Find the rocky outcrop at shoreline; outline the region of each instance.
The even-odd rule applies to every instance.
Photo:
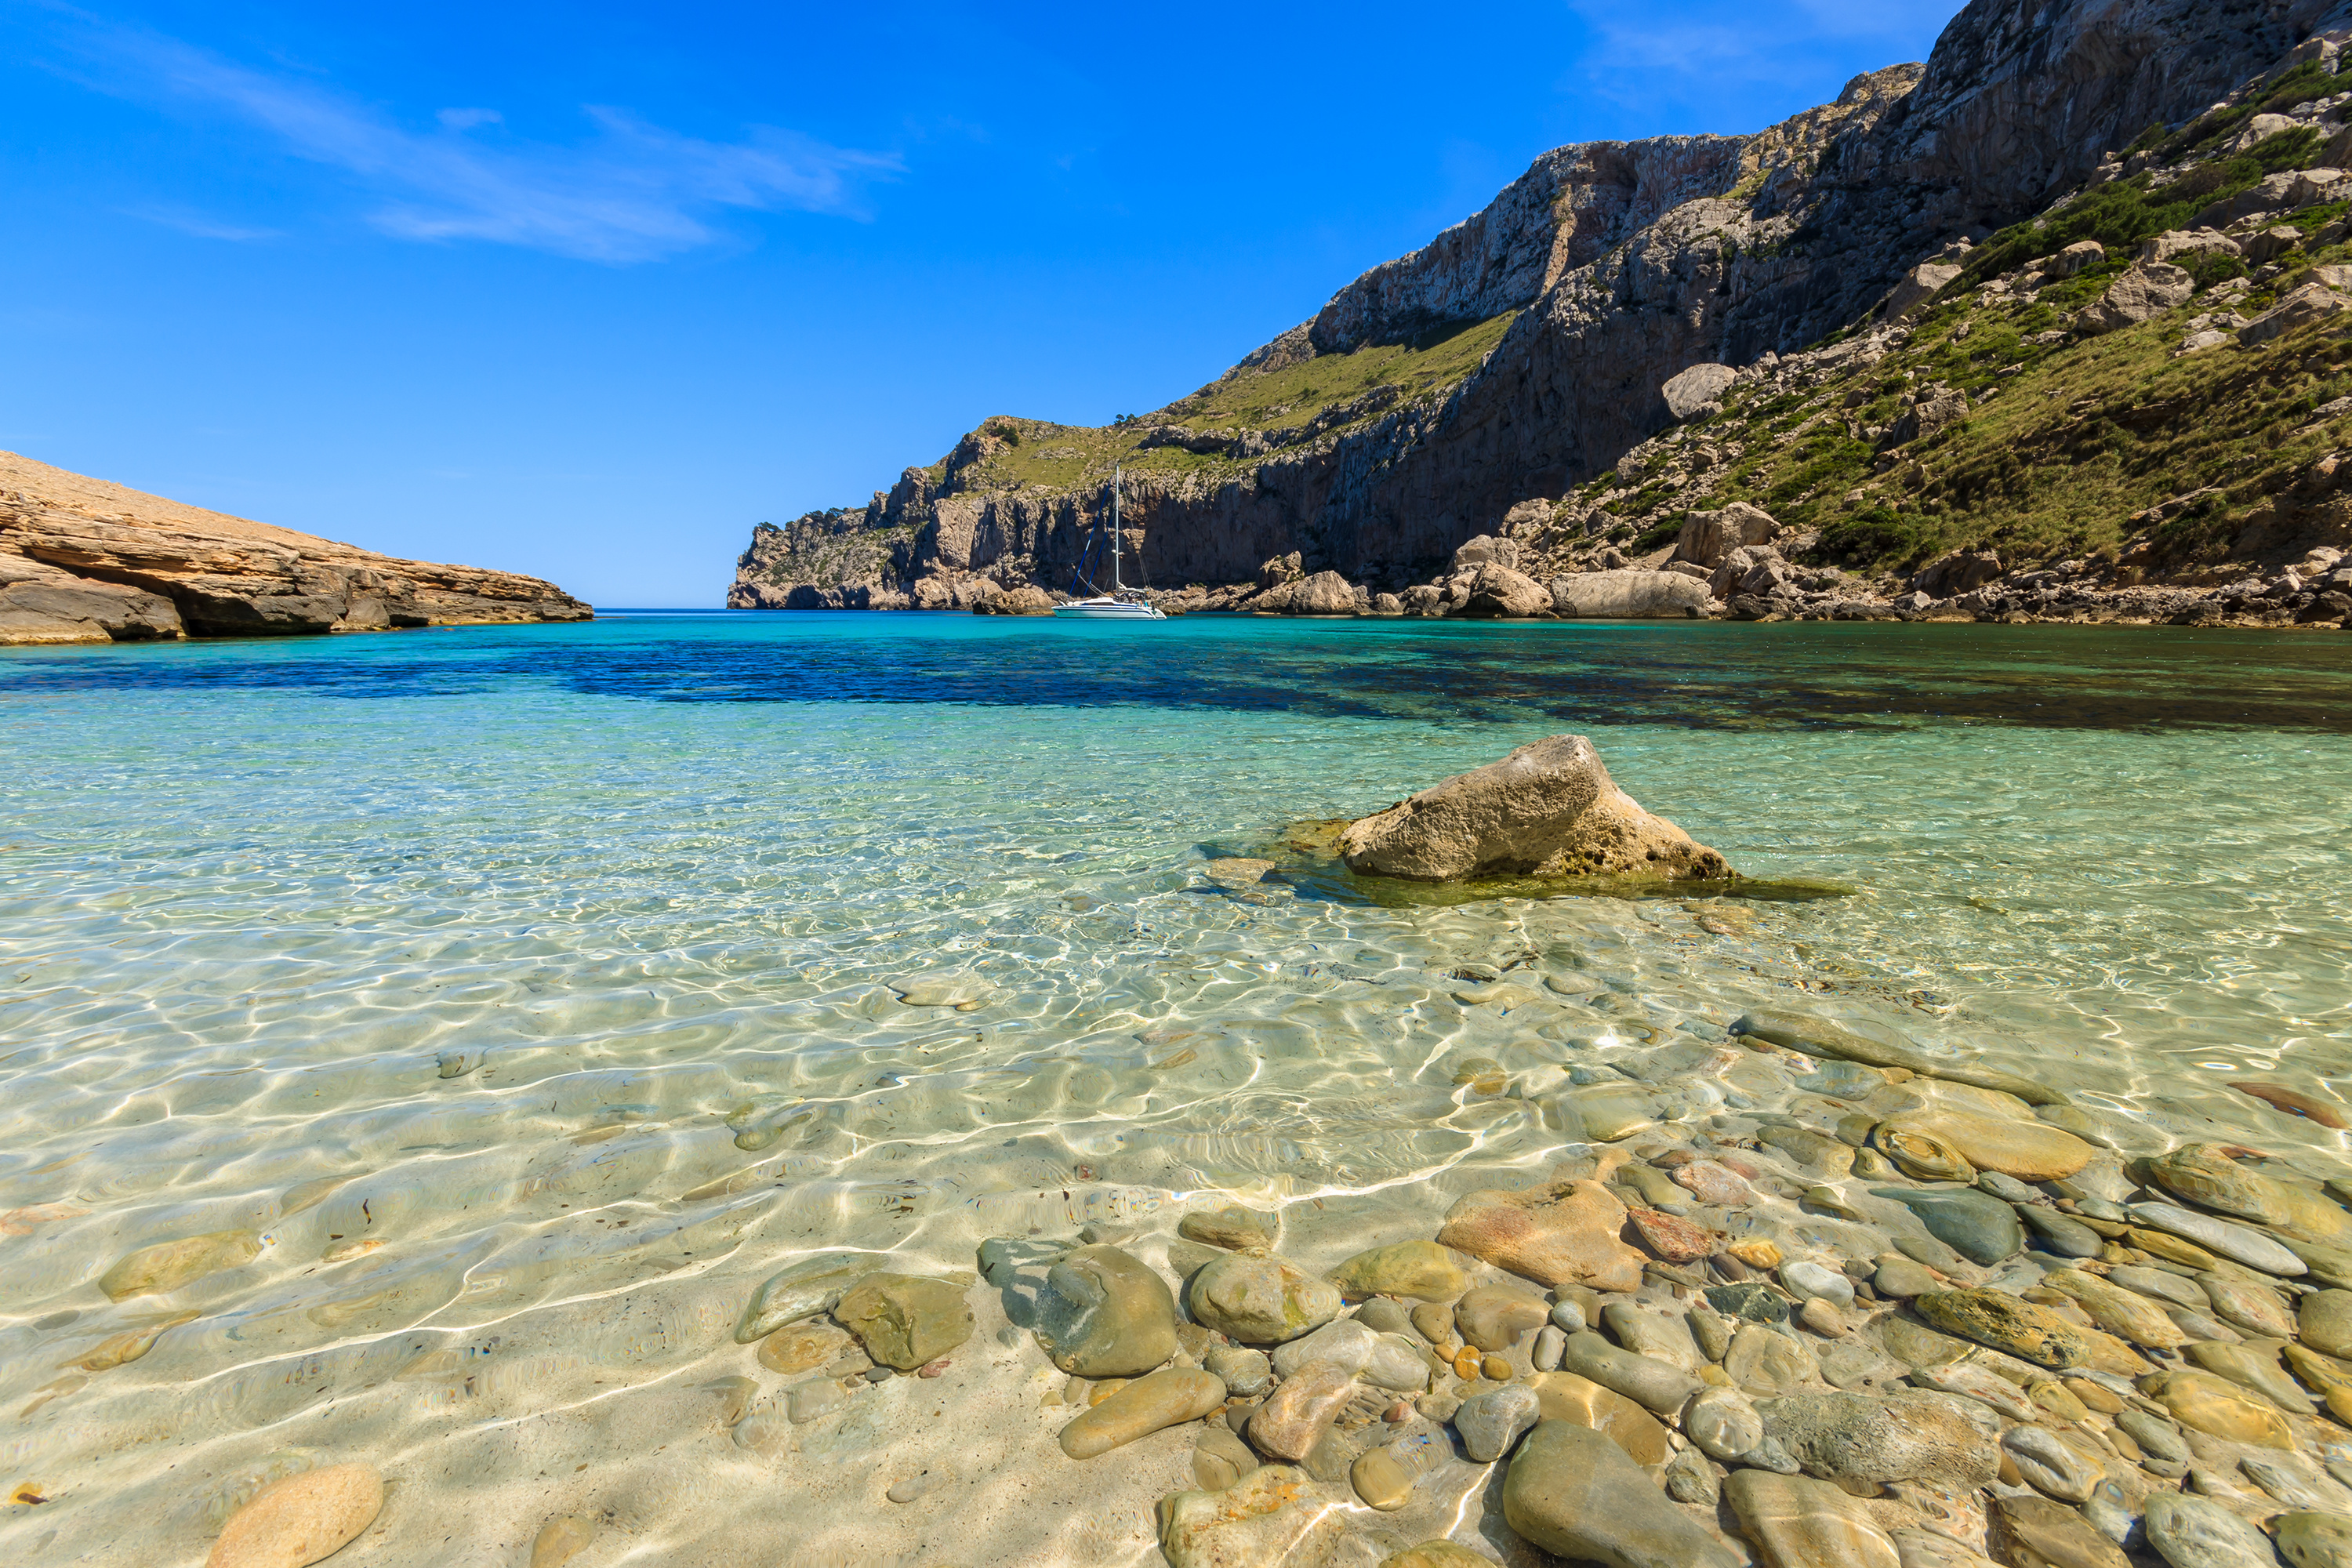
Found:
[[[1551,615],[2032,618],[2337,626],[2351,605],[2314,551],[2352,549],[2352,510],[2328,504],[2338,446],[2351,447],[2352,91],[2337,91],[2337,58],[2352,22],[2322,3],[1978,0],[1952,21],[1928,61],[1858,77],[1836,101],[1752,135],[1585,144],[1549,153],[1486,209],[1412,255],[1371,270],[1219,380],[1140,419],[1099,430],[999,416],[868,503],[758,531],[728,601],[740,607],[965,608],[1028,588],[1066,592],[1122,466],[1129,574],[1159,586],[1164,607],[1290,614],[1411,613],[1505,616]],[[1788,524],[1705,597],[1651,579],[1559,585],[1560,578],[1667,570],[1686,520],[1744,503]],[[1526,546],[1442,612],[1427,600],[1460,546],[1481,536]],[[1996,552],[2006,584],[1939,594],[1916,575],[1953,551]]]
[[[0,645],[56,644],[380,630],[423,626],[569,621],[592,618],[593,609],[546,581],[520,574],[393,558],[311,535],[197,509],[0,452]]]

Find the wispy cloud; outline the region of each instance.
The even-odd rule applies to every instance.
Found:
[[[233,242],[255,242],[280,237],[280,230],[221,222],[195,210],[174,205],[154,205],[120,209],[123,215],[201,237]]]
[[[1589,29],[1594,41],[1572,74],[1574,89],[1622,101],[1654,101],[1663,97],[1701,103],[1783,84],[1800,89],[1799,95],[1808,103],[1820,86],[1807,79],[1824,57],[1848,54],[1857,46],[1877,46],[1877,66],[1923,58],[1944,25],[1961,7],[1958,0],[1717,0],[1651,8],[1627,8],[1611,0],[1568,0],[1569,8]]]
[[[476,108],[443,109],[431,130],[410,130],[375,108],[314,82],[257,70],[159,34],[95,25],[78,29],[70,41],[89,63],[89,84],[118,96],[226,114],[266,131],[295,156],[344,171],[372,197],[368,221],[385,234],[419,241],[481,240],[609,263],[630,263],[674,255],[722,238],[710,221],[720,210],[809,212],[863,218],[866,185],[901,172],[897,155],[837,148],[787,130],[751,126],[739,142],[713,142],[668,132],[618,108],[583,106],[590,134],[574,146],[471,133],[504,123],[498,110]]]

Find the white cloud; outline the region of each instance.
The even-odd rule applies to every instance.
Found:
[[[719,210],[793,210],[860,217],[866,184],[902,170],[897,155],[839,149],[789,131],[752,126],[740,142],[712,142],[671,132],[618,109],[586,106],[591,135],[568,147],[509,137],[483,142],[464,132],[503,120],[494,110],[444,109],[436,131],[415,132],[353,99],[315,84],[255,70],[166,37],[130,30],[92,28],[74,40],[99,68],[90,84],[113,94],[227,113],[271,132],[296,156],[343,170],[377,200],[367,220],[387,235],[421,241],[483,240],[614,264],[670,256],[721,238],[708,220]]]
[[[1801,81],[1831,51],[1848,52],[1856,44],[1877,46],[1874,67],[1922,58],[1939,30],[1959,8],[1959,0],[1701,0],[1668,6],[1628,7],[1615,0],[1567,0],[1569,10],[1588,26],[1594,41],[1570,74],[1576,89],[1622,102],[1720,100],[1733,89],[1769,89]]]
[[[199,237],[235,242],[252,242],[279,237],[279,230],[229,224],[210,217],[201,212],[175,205],[159,205],[121,209],[125,216],[175,229]]]

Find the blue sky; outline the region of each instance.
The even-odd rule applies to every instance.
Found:
[[[406,555],[532,571],[603,605],[715,605],[752,523],[863,500],[996,412],[1090,424],[1162,405],[1312,312],[1342,282],[1475,211],[1541,151],[1571,140],[1753,129],[1832,96],[1854,72],[1927,55],[1951,0],[1683,0],[1640,8],[1570,0],[1456,11],[1382,3],[1279,6],[317,6],[220,1],[95,9],[0,0],[0,168],[15,221],[0,258],[0,447],[183,500]]]

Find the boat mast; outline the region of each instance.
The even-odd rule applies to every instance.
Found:
[[[1120,468],[1115,465],[1114,484],[1111,499],[1110,520],[1114,575],[1113,597],[1122,591],[1119,574],[1121,540],[1118,505],[1119,500]]]

